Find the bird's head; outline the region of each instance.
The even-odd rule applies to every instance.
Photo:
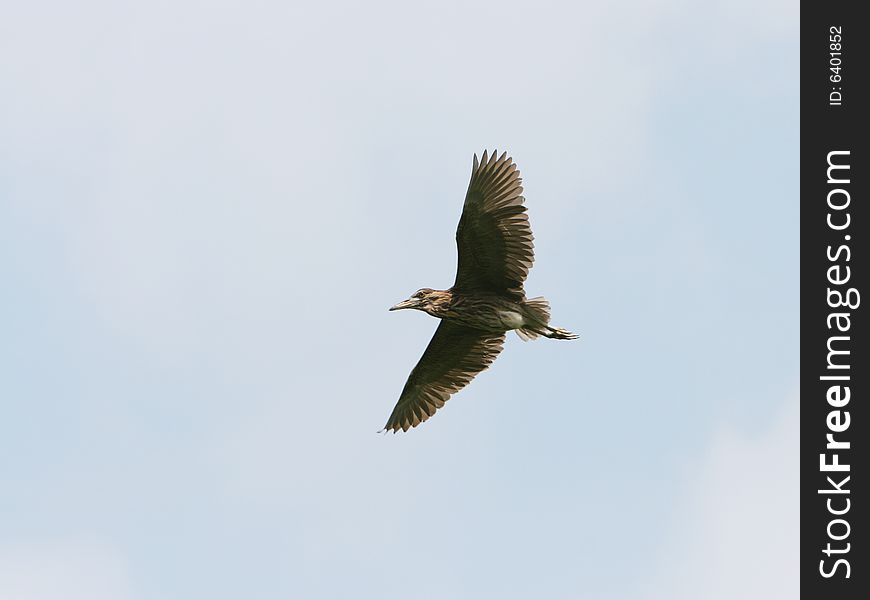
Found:
[[[389,310],[391,311],[403,309],[416,309],[431,313],[443,302],[446,292],[435,290],[428,288],[422,288],[416,292],[409,298],[393,306]]]

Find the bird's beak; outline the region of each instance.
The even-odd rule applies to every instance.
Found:
[[[415,298],[410,298],[391,307],[388,311],[394,311],[396,310],[413,308],[417,307],[419,303],[419,300]]]

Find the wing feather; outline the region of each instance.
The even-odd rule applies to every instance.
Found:
[[[524,298],[523,284],[534,261],[533,238],[523,198],[520,173],[512,159],[503,152],[500,157],[494,152],[490,157],[485,150],[480,162],[475,154],[471,178],[456,235],[458,254],[457,274],[453,289],[462,293],[481,292],[503,294],[519,299]]]
[[[470,328],[447,321],[442,321],[418,363],[410,374],[397,403],[385,426],[386,430],[405,431],[425,421],[444,405],[451,395],[465,387],[479,373],[487,368],[495,359],[502,349],[505,337],[504,333],[490,333]]]

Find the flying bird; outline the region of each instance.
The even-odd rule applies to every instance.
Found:
[[[521,339],[530,340],[542,336],[559,340],[576,339],[576,335],[563,329],[551,327],[549,303],[542,297],[526,299],[523,284],[533,263],[533,240],[522,192],[520,173],[512,158],[494,152],[490,157],[485,150],[480,161],[475,153],[471,177],[456,235],[458,254],[458,264],[455,282],[449,290],[421,289],[389,310],[412,309],[421,310],[441,320],[436,332],[408,379],[384,429],[395,432],[415,427],[429,418],[455,393],[462,389],[479,373],[489,367],[502,350],[507,330],[515,330]]]

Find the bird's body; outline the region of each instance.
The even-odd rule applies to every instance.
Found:
[[[549,315],[540,313],[541,305],[547,310],[544,298],[536,298],[529,300],[517,300],[510,297],[484,293],[471,295],[464,295],[453,290],[433,290],[425,287],[409,299],[415,305],[419,299],[419,306],[405,306],[401,303],[390,309],[416,308],[437,318],[484,332],[503,333],[513,330],[523,331],[520,336],[527,335],[532,338],[542,335],[559,339],[564,330],[548,327]]]
[[[384,429],[394,431],[410,429],[429,418],[454,393],[468,384],[475,375],[489,366],[501,350],[506,332],[514,329],[524,341],[543,336],[555,339],[575,339],[577,335],[549,325],[549,305],[544,298],[525,299],[523,284],[533,261],[532,236],[523,202],[521,180],[512,159],[485,152],[479,164],[475,154],[473,171],[456,236],[458,249],[457,280],[449,290],[422,289],[389,310],[418,309],[442,320],[425,352],[410,376]]]

